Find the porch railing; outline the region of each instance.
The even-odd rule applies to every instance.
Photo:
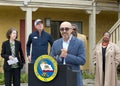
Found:
[[[111,37],[110,40],[114,43],[115,43],[120,46],[120,18],[112,27],[109,31],[111,33]]]
[[[111,36],[110,41],[111,41],[119,46],[120,46],[120,18],[111,28],[108,32],[112,33],[111,34]],[[99,44],[102,40],[102,39],[98,42]]]

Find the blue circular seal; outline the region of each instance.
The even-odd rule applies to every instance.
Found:
[[[34,72],[37,78],[42,81],[44,82],[48,82],[54,79],[57,74],[58,69],[56,60],[52,57],[48,55],[43,55],[39,57],[38,57],[34,64]]]

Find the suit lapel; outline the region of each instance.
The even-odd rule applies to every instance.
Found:
[[[98,47],[97,51],[99,51],[102,56],[102,44],[101,42],[98,46],[100,47]],[[99,45],[100,45],[101,46],[99,46]]]
[[[75,38],[73,36],[72,37],[69,44],[68,48],[68,52],[70,52],[72,50],[75,40],[74,42]]]
[[[63,45],[63,40],[61,39],[56,43],[58,44],[54,47],[56,48],[55,53],[56,55],[60,55],[61,51],[62,47],[63,49],[62,43]]]
[[[16,54],[17,49],[16,51],[17,47],[18,49],[18,45],[15,39],[15,54]],[[17,55],[15,55],[15,56],[16,56]]]
[[[72,36],[72,37],[69,44],[68,48],[68,52],[70,52],[72,50],[75,40],[74,42],[75,38],[75,37]],[[64,49],[63,48],[63,39],[60,39],[60,41],[58,45],[58,50]]]
[[[106,52],[106,56],[108,53],[109,49],[111,49],[112,45],[111,47],[111,42],[110,42],[107,47]]]
[[[61,50],[63,47],[63,40],[62,39],[60,40],[59,49]]]
[[[7,44],[7,47],[10,53],[11,53],[10,41],[8,40],[6,44]]]

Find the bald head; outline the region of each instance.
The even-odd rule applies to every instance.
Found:
[[[67,27],[72,28],[72,24],[69,22],[65,21],[61,23],[60,27]]]

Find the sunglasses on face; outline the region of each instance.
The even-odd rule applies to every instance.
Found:
[[[74,31],[76,31],[76,28],[73,28]]]
[[[60,31],[65,31],[63,30],[68,31],[69,31],[70,28],[66,27],[62,28],[60,28]]]

